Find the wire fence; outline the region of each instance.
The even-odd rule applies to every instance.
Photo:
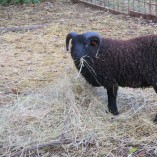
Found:
[[[116,14],[127,14],[131,16],[135,16],[140,17],[140,16],[144,18],[153,20],[153,21],[157,22],[157,0],[77,0],[77,2],[81,2],[97,7],[102,8]]]

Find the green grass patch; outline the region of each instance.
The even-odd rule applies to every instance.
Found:
[[[0,0],[0,5],[2,5],[7,6],[12,4],[13,5],[19,5],[20,3],[20,5],[24,4],[28,5],[33,4],[37,4],[41,2],[41,0]]]

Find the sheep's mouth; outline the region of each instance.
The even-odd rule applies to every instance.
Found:
[[[94,62],[92,58],[88,56],[84,56],[82,57],[78,60],[74,60],[77,62],[79,68],[79,72],[77,77],[79,77],[80,73],[82,73],[82,69],[85,68],[90,72],[95,79],[98,84],[100,85],[99,81],[97,79],[97,75],[95,71],[91,65],[92,62],[94,65]]]
[[[85,58],[87,57],[85,56],[81,57],[80,59],[76,59],[74,60],[77,66],[78,66],[79,72],[77,77],[81,76],[80,75],[81,72],[82,74],[82,69],[85,68],[91,72],[93,74],[94,71],[94,75],[95,77],[95,72],[88,62]]]
[[[87,67],[88,69],[88,67],[92,68],[92,63],[94,66],[94,62],[92,58],[86,55],[80,58],[75,58],[74,61],[78,67],[82,70],[83,67]]]

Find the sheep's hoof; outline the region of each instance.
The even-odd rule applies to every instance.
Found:
[[[157,123],[157,114],[155,118],[153,121],[156,125]]]
[[[119,115],[119,112],[117,111],[111,114],[115,115]]]
[[[114,115],[119,115],[119,112],[117,111],[112,111],[110,110],[108,111]]]

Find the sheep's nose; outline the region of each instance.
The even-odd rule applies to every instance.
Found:
[[[74,53],[74,57],[79,58],[81,58],[83,55],[83,50],[82,49],[78,47],[79,48],[75,48]]]

